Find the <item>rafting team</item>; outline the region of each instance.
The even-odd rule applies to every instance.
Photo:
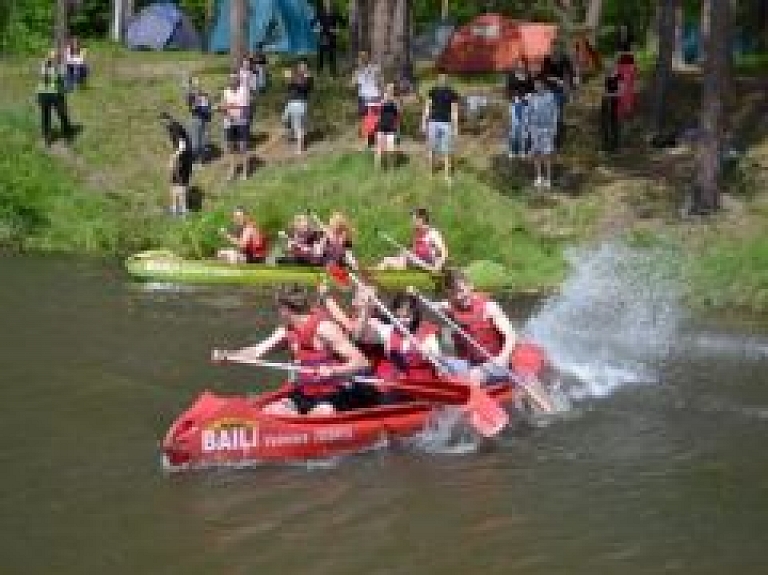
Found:
[[[308,216],[302,214],[295,217],[293,230],[284,236],[288,243],[291,262],[314,265],[325,264],[338,283],[355,285],[355,293],[347,310],[323,283],[316,292],[302,286],[290,285],[277,289],[276,304],[280,324],[268,337],[256,345],[232,351],[213,349],[213,361],[260,364],[264,355],[281,346],[290,349],[297,373],[287,397],[265,407],[269,413],[319,415],[398,401],[398,393],[386,393],[370,383],[371,376],[381,380],[401,380],[433,383],[447,377],[459,377],[474,385],[525,381],[524,388],[534,407],[547,411],[551,406],[547,393],[537,380],[546,362],[543,351],[533,344],[521,342],[502,307],[487,295],[476,291],[466,276],[458,270],[445,270],[445,285],[448,297],[442,302],[430,301],[411,288],[395,295],[390,308],[379,299],[375,287],[356,275],[357,263],[348,257],[351,246],[349,226],[343,216],[335,214],[321,231],[312,226]],[[428,210],[421,208],[413,211],[413,238],[410,248],[379,263],[376,269],[404,269],[409,266],[441,272],[447,256],[441,234],[430,226]],[[240,235],[225,233],[235,248],[219,255],[235,261],[262,261],[266,255],[264,236],[238,207],[233,216],[241,230]],[[444,353],[439,339],[440,327],[423,318],[423,309],[444,320],[453,330],[454,357]]]

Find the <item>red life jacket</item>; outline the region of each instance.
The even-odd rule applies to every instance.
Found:
[[[411,252],[422,261],[428,264],[433,264],[437,256],[435,247],[428,241],[427,236],[431,229],[432,228],[425,228],[414,232],[411,248]]]
[[[249,241],[243,249],[247,261],[251,262],[258,261],[263,261],[267,256],[269,248],[269,244],[267,236],[255,227]]]
[[[331,366],[340,364],[338,357],[324,344],[319,349],[316,345],[317,332],[320,322],[327,319],[326,313],[319,309],[313,309],[305,321],[298,327],[287,331],[287,340],[295,361],[302,366]],[[313,397],[326,396],[339,390],[343,382],[339,377],[321,379],[299,374],[297,384],[301,391],[308,396]]]
[[[385,351],[387,355],[406,377],[410,379],[432,379],[436,377],[434,367],[420,351],[409,344],[409,339],[405,337],[394,327],[385,345]],[[422,322],[413,337],[420,346],[430,337],[438,333],[438,327],[428,322]]]
[[[465,311],[451,306],[448,312],[452,319],[461,326],[464,331],[472,337],[475,342],[492,356],[496,356],[504,346],[503,336],[495,326],[486,312],[486,306],[489,301],[487,294],[476,293],[471,296],[470,306]],[[487,361],[488,356],[477,349],[459,334],[453,333],[453,340],[457,356],[468,361],[473,364],[478,364]]]

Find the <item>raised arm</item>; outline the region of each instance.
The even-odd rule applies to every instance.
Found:
[[[442,234],[436,230],[433,230],[432,236],[432,240],[436,253],[435,260],[433,266],[433,272],[440,272],[445,265],[448,255],[446,246]]]

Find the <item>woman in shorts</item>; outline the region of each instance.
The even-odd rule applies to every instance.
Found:
[[[395,84],[388,84],[385,89],[384,97],[381,106],[380,110],[376,136],[376,167],[382,169],[385,153],[393,158],[393,165],[396,158],[398,133],[400,118],[400,104],[395,96]]]
[[[313,80],[306,61],[302,60],[298,64],[295,69],[286,71],[286,78],[288,82],[288,96],[283,115],[283,123],[290,129],[290,134],[297,142],[296,152],[299,156],[303,153],[307,126],[308,98],[313,86]]]

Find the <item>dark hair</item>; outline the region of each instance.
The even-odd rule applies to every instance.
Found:
[[[465,283],[469,281],[465,273],[461,270],[457,268],[449,268],[445,270],[444,281],[444,288],[452,292],[458,288],[459,283]]]
[[[284,307],[297,314],[307,314],[310,310],[310,295],[306,287],[296,284],[288,284],[277,289],[275,300],[278,307]]]
[[[408,308],[411,316],[410,325],[406,326],[411,332],[415,331],[420,326],[422,319],[421,310],[417,299],[413,294],[409,294],[405,292],[398,292],[394,297],[392,301],[392,312],[396,315],[398,310],[402,308]]]
[[[423,207],[420,207],[412,210],[412,215],[421,219],[428,224],[430,221],[429,213],[427,209]]]

